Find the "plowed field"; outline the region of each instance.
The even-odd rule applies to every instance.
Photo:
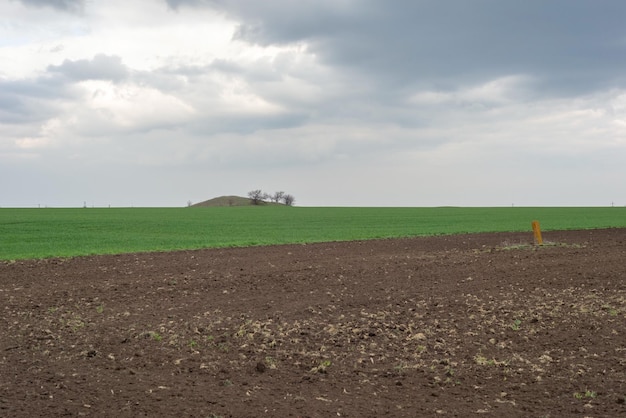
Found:
[[[0,263],[0,417],[70,416],[285,417],[473,416],[516,417],[589,417],[626,416],[626,229],[544,232],[545,246],[532,246],[532,233],[477,234],[407,239],[51,259]]]

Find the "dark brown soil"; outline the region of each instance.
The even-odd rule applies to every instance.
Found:
[[[544,232],[551,245],[532,246],[532,234],[506,233],[355,242],[107,256],[0,263],[0,417],[72,416],[283,417],[475,416],[514,417],[626,417],[626,229]]]

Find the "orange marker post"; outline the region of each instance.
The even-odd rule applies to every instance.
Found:
[[[540,227],[539,221],[534,220],[536,221],[532,221],[532,227],[534,234],[535,239],[535,243],[538,245],[542,245],[543,243]]]

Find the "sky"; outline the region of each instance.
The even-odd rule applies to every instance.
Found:
[[[622,0],[260,0],[0,0],[0,207],[74,207],[183,206],[223,195],[246,195],[251,189],[292,193],[298,206],[626,206],[626,3]]]

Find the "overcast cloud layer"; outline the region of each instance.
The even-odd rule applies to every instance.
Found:
[[[139,0],[135,1],[11,0],[0,3],[0,206],[180,206],[226,194],[246,195],[251,189],[284,190],[296,196],[296,204],[306,206],[572,206],[626,205],[626,2],[620,0],[528,0],[520,3],[497,0]]]

